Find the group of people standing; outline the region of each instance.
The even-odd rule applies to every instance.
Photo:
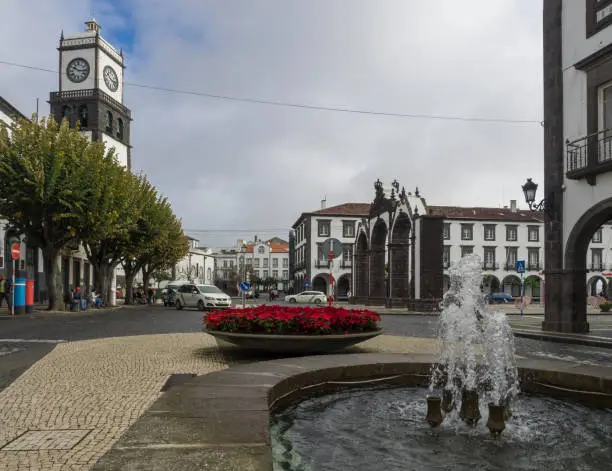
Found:
[[[66,307],[73,311],[85,310],[89,308],[101,308],[103,304],[101,297],[92,290],[87,294],[82,291],[80,286],[78,286],[65,293],[64,302]]]

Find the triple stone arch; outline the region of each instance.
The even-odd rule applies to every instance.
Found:
[[[355,298],[367,298],[371,301],[383,301],[389,297],[397,299],[407,299],[413,297],[410,272],[410,254],[412,226],[409,216],[401,210],[391,222],[392,228],[390,232],[386,221],[380,217],[376,219],[369,238],[367,231],[363,226],[359,232],[355,249]]]

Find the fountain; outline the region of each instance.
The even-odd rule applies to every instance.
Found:
[[[521,380],[526,393],[519,395],[519,376],[513,334],[504,313],[489,312],[480,288],[482,279],[481,261],[476,255],[468,255],[450,270],[450,288],[444,297],[438,327],[439,353],[427,375],[425,390],[421,375],[428,370],[407,363],[406,385],[402,385],[396,369],[388,378],[395,386],[386,385],[380,378],[366,379],[355,366],[355,381],[345,378],[346,372],[330,381],[330,390],[346,382],[348,388],[362,387],[304,398],[300,389],[300,401],[273,416],[271,430],[275,470],[288,469],[334,471],[349,469],[357,471],[415,469],[502,469],[506,470],[557,469],[609,469],[612,452],[609,445],[612,410],[590,408],[573,403],[529,393],[543,391],[538,382],[548,375],[525,361],[521,366]],[[557,385],[544,389],[545,393],[566,392],[585,384],[585,380],[574,380],[563,370],[564,380],[557,372],[547,377]],[[611,388],[604,385],[604,377],[612,383],[612,373],[601,370],[600,388],[587,393],[592,398],[608,396],[607,404],[612,404]],[[312,383],[320,388],[324,374],[319,370]]]
[[[489,405],[490,416],[487,424],[493,436],[499,436],[504,429],[511,405],[519,392],[513,335],[504,313],[490,313],[486,308],[485,298],[480,288],[482,279],[481,261],[478,256],[472,254],[464,257],[450,269],[450,287],[444,297],[438,333],[441,349],[439,359],[431,375],[429,404],[431,398],[440,396],[430,394],[442,388],[441,408],[452,421],[457,416],[455,405],[460,404],[458,417],[471,427],[475,426],[481,417],[479,402],[481,398]]]

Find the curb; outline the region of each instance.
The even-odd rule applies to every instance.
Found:
[[[584,337],[578,337],[572,335],[583,335],[581,334],[553,334],[535,331],[513,329],[514,336],[523,338],[527,338],[537,340],[571,344],[601,348],[612,349],[612,339],[608,340]]]

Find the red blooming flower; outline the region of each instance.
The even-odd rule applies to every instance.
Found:
[[[379,329],[380,315],[375,312],[367,310],[348,309],[335,307],[293,307],[274,305],[270,306],[262,305],[262,306],[242,309],[236,308],[211,313],[204,317],[203,321],[208,330],[216,330],[229,332],[246,333],[306,334],[310,335],[343,334],[358,332],[371,331]]]

